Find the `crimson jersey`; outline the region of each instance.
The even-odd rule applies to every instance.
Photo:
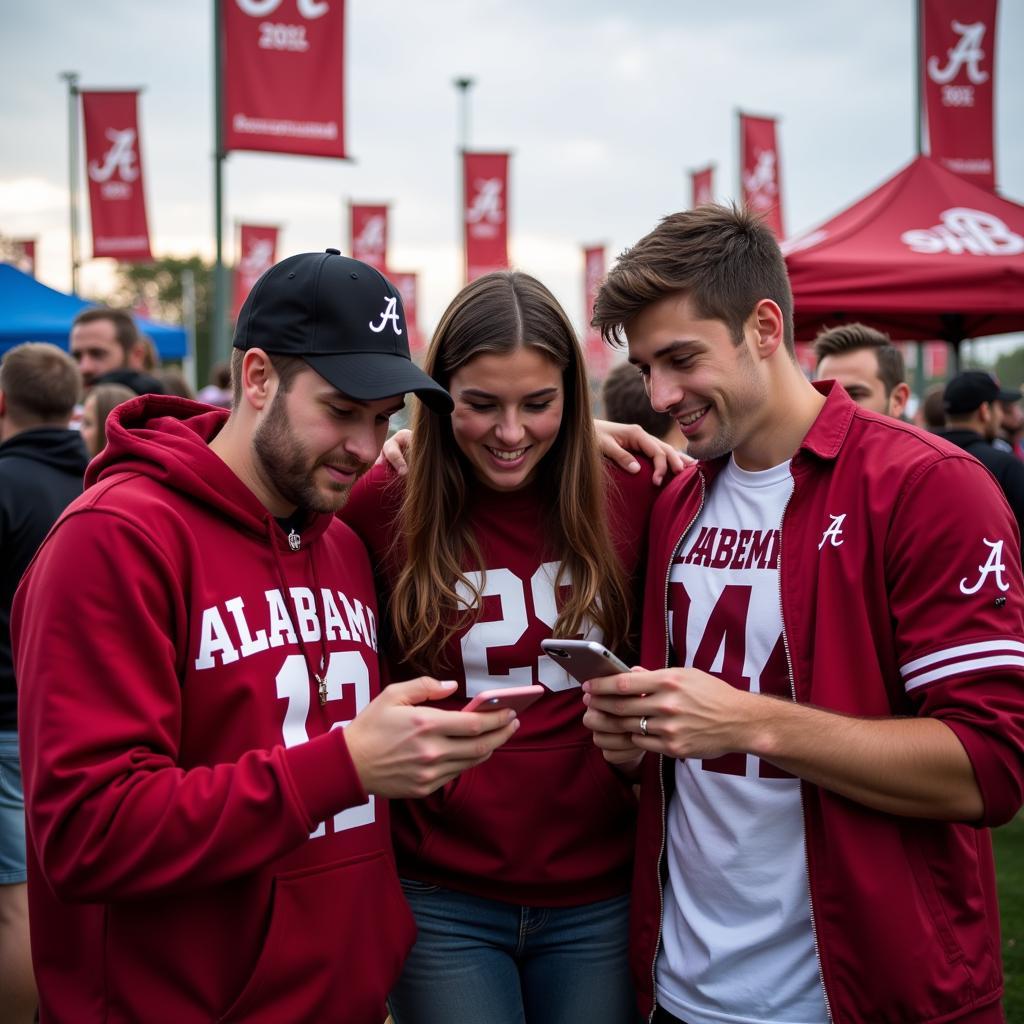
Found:
[[[149,397],[121,405],[107,423],[108,448],[90,467],[90,486],[59,520],[27,574],[13,610],[27,816],[33,956],[44,1021],[324,1021],[381,1024],[385,998],[413,939],[413,925],[394,872],[386,801],[366,797],[347,750],[343,727],[372,699],[379,687],[374,583],[364,548],[332,515],[315,517],[293,547],[271,515],[207,445],[227,415],[178,399]],[[324,656],[325,702],[307,666]]]
[[[544,541],[545,506],[537,486],[500,494],[477,484],[470,491],[468,512],[486,571],[473,577],[483,588],[483,614],[458,632],[438,656],[438,675],[458,681],[458,691],[441,705],[455,710],[482,690],[541,683],[550,691],[521,715],[521,729],[486,762],[469,770],[428,799],[393,803],[393,831],[399,870],[403,876],[497,900],[535,905],[575,905],[612,897],[628,890],[633,848],[635,802],[630,785],[608,766],[582,721],[581,686],[541,651],[540,640],[550,637],[556,618],[555,578],[558,558]],[[359,483],[342,515],[365,540],[378,567],[377,578],[393,585],[402,554],[394,543],[403,484],[390,470],[378,467]],[[656,493],[649,466],[638,476],[608,468],[608,514],[618,555],[628,575],[635,579],[645,541],[648,513]],[[385,640],[381,649],[393,682],[415,674]],[[602,639],[592,627],[587,637]]]

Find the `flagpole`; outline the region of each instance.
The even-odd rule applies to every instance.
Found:
[[[923,154],[923,118],[922,114],[923,72],[922,17],[921,6],[922,0],[915,0],[914,7],[915,12],[914,21],[915,56],[914,64],[915,70],[914,99],[915,125],[915,147],[917,157]]]
[[[922,7],[923,0],[914,0],[914,34],[915,56],[913,63],[915,70],[914,88],[915,144],[916,157],[923,154],[923,115],[922,108],[923,86],[922,78],[923,74]],[[920,402],[924,399],[926,387],[924,360],[924,341],[916,341],[917,352],[916,356],[913,389]]]
[[[78,100],[79,92],[78,88],[79,74],[75,72],[63,72],[58,76],[67,82],[68,95],[69,212],[71,275],[71,292],[78,295],[78,272],[80,264],[79,245],[78,178]]]
[[[223,166],[225,158],[223,133],[222,36],[220,10],[222,0],[214,0],[213,6],[214,18],[213,42],[214,52],[214,207],[215,230],[214,301],[212,333],[212,363],[227,361],[229,357],[226,308],[226,285],[223,258]]]
[[[453,83],[459,91],[459,121],[457,155],[458,165],[457,180],[459,184],[459,194],[457,199],[458,245],[462,252],[462,269],[463,284],[468,283],[468,266],[465,248],[465,207],[466,184],[464,176],[465,156],[470,144],[470,116],[469,91],[476,81],[469,77],[458,77]]]

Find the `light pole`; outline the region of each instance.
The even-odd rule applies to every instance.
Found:
[[[461,153],[469,148],[470,128],[469,90],[475,83],[475,79],[468,77],[454,78],[454,84],[459,91],[459,149]]]
[[[78,270],[80,265],[79,246],[78,191],[78,101],[79,92],[78,88],[79,74],[75,72],[63,72],[58,76],[67,82],[68,90],[68,113],[69,197],[71,272],[71,292],[78,294]]]
[[[456,203],[457,217],[457,246],[462,250],[462,274],[464,284],[468,277],[468,268],[466,259],[464,230],[466,185],[465,178],[465,162],[464,157],[469,147],[470,123],[469,91],[475,83],[474,79],[466,76],[456,78],[452,81],[458,91],[459,102],[458,109],[457,180],[459,192]]]

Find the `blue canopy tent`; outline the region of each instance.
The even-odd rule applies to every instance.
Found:
[[[46,341],[68,350],[71,322],[80,311],[95,304],[72,294],[67,294],[48,287],[11,265],[0,263],[0,354],[15,345],[28,341]],[[166,325],[135,317],[139,330],[151,338],[161,358],[175,360],[183,359],[187,352],[186,332],[182,327]]]

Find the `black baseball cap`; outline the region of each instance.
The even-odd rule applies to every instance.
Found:
[[[997,401],[1016,402],[1021,399],[1021,391],[1003,388],[994,375],[980,370],[968,370],[957,375],[946,384],[943,395],[944,409],[954,415],[972,413],[984,403]]]
[[[372,401],[411,391],[434,412],[450,413],[454,405],[448,392],[412,362],[404,311],[399,291],[380,272],[365,263],[341,255],[339,250],[329,248],[323,253],[305,253],[291,256],[271,267],[260,277],[242,306],[236,325],[232,346],[244,350],[258,347],[269,353],[298,356],[342,393],[355,400]]]

